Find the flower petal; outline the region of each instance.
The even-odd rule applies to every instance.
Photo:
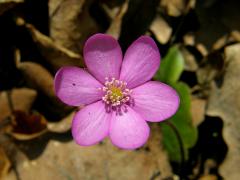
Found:
[[[106,112],[105,107],[105,105],[100,101],[97,102],[89,105],[85,107],[75,114],[72,124],[72,133],[73,137],[77,144],[84,146],[87,146],[95,144],[102,140],[108,135],[111,116],[111,114]]]
[[[58,71],[55,76],[54,83],[55,94],[58,96],[60,100],[69,105],[76,106],[78,106],[88,104],[96,101],[101,99],[103,92],[98,89],[98,88],[103,86],[94,78],[87,72],[85,70],[75,67],[64,67],[59,70]]]
[[[119,78],[121,64],[122,62],[122,52],[120,47],[117,41],[112,37],[108,35],[101,34],[97,34],[90,37],[85,44],[84,49],[84,59],[88,69],[90,73],[94,75],[100,82],[104,83],[106,77],[112,78],[113,77],[117,79]]]
[[[154,40],[147,36],[142,36],[133,42],[131,46],[127,49],[122,65],[120,76],[120,80],[122,80],[128,83],[128,88],[133,88],[144,83],[145,82],[151,79],[158,69],[160,64],[160,54],[157,46],[154,41]]]
[[[150,131],[147,122],[137,113],[129,107],[128,106],[127,111],[128,112],[124,112],[120,115],[113,112],[112,117],[110,125],[110,130],[109,132],[110,138],[113,144],[123,149],[135,149],[140,147],[145,144],[149,136]]]
[[[134,89],[133,88],[132,97],[134,101],[133,109],[141,115],[145,120],[153,122],[158,122],[166,119],[171,117],[171,116],[175,114],[179,106],[180,100],[178,95],[176,91],[171,87],[163,83],[158,82],[154,81],[150,81]]]

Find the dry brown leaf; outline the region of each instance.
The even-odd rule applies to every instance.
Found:
[[[74,112],[76,111],[72,112],[67,116],[58,122],[48,122],[47,126],[49,131],[54,132],[60,133],[65,132],[69,130],[70,130],[72,123],[73,118],[76,112]]]
[[[240,27],[239,23],[235,23],[240,21],[240,11],[238,10],[239,4],[238,6],[238,1],[226,1],[222,4],[220,1],[214,0],[207,0],[209,1],[200,2],[202,1],[197,1],[195,11],[199,21],[200,27],[195,33],[196,42],[198,43],[199,42],[205,45],[209,52],[210,51],[211,51],[214,44],[217,41],[222,37],[231,33],[231,31],[240,29]],[[222,40],[224,44],[224,37]],[[220,42],[219,42],[221,47],[222,46]]]
[[[200,52],[203,57],[207,56],[209,53],[205,45],[201,43],[197,43],[196,45],[196,49]]]
[[[0,0],[0,15],[4,14],[3,13],[17,5],[17,4],[22,3],[25,1],[23,0]]]
[[[216,168],[215,169],[217,168],[217,162],[213,159],[208,159],[204,162],[204,166],[203,173],[205,175],[209,175],[211,173],[212,169]]]
[[[221,77],[219,76],[223,73],[226,63],[221,53],[222,52],[216,51],[211,53],[204,59],[204,60],[201,65],[201,66],[197,71],[197,73],[196,73],[199,84],[207,84],[211,82],[211,81],[217,77]]]
[[[206,101],[205,99],[195,98],[197,97],[192,97],[191,102],[191,110],[193,125],[197,127],[201,122],[203,122],[205,115]]]
[[[213,45],[212,49],[214,50],[218,50],[225,47],[226,46],[230,44],[234,44],[235,43],[240,42],[240,32],[236,30],[233,30],[230,34],[226,34],[219,38]]]
[[[17,68],[22,72],[28,84],[33,87],[42,92],[49,97],[55,97],[53,85],[53,76],[49,73],[47,69],[46,69],[42,66],[36,63],[32,62],[18,62],[17,64]]]
[[[9,160],[3,148],[1,146],[0,148],[0,179],[4,178],[7,174],[10,168],[10,164],[11,165]]]
[[[214,50],[218,50],[224,47],[228,42],[228,37],[229,39],[228,35],[225,35],[221,37],[213,44],[212,49]]]
[[[62,46],[54,42],[52,39],[38,31],[35,27],[30,24],[26,23],[23,19],[19,18],[16,21],[17,24],[21,26],[25,26],[32,36],[33,39],[39,48],[40,51],[43,56],[48,63],[52,66],[54,70],[57,70],[63,66],[82,66],[83,64],[83,60],[81,55],[73,52],[74,51],[69,50]]]
[[[7,156],[9,160],[6,160],[11,162],[11,167],[5,177],[1,178],[0,179],[3,180],[19,180],[17,169],[17,164],[21,164],[27,157],[23,152],[19,150],[19,147],[15,144],[10,136],[4,135],[2,134],[0,137],[0,141],[1,147],[7,155]],[[0,159],[5,156],[0,153]]]
[[[50,31],[50,35],[56,43],[57,43],[79,54],[82,52],[83,43],[90,35],[95,33],[99,31],[99,29],[96,23],[90,15],[89,12],[89,7],[93,0],[84,1],[86,0],[49,0],[49,9]]]
[[[240,76],[240,63],[239,59],[240,55],[240,44],[235,44],[225,48],[225,54],[227,65],[226,70],[224,77],[222,86],[219,88],[213,84],[213,86],[210,97],[207,111],[207,115],[212,116],[217,116],[222,118],[224,122],[223,135],[225,141],[228,146],[228,152],[226,157],[220,168],[220,173],[224,179],[239,179],[240,175],[239,167],[240,161],[240,145],[239,141],[240,137],[239,131],[240,127],[240,94],[239,96],[240,88],[239,78]]]
[[[199,178],[199,180],[218,180],[218,177],[216,175],[212,175],[210,174],[208,175],[204,175]]]
[[[116,39],[118,39],[120,35],[122,22],[122,19],[126,12],[127,12],[129,0],[125,0],[127,1],[119,8],[118,12],[114,18],[113,17],[112,22],[106,33],[112,36]]]
[[[236,30],[235,30],[231,32],[231,36],[234,40],[235,41],[240,42],[240,32]]]
[[[214,69],[210,66],[207,65],[206,67],[198,69],[197,74],[198,83],[202,85],[203,84],[207,84],[213,80],[216,76],[216,74],[219,72],[215,70],[217,69]]]
[[[27,25],[28,30],[31,32],[32,36],[36,43],[39,47],[42,54],[45,58],[53,67],[56,70],[64,66],[71,66],[69,65],[76,66],[82,66],[83,64],[83,60],[80,54],[77,54],[55,43],[48,37],[42,34],[30,25]]]
[[[157,15],[157,16],[152,23],[150,27],[150,29],[156,37],[158,41],[162,44],[166,44],[169,40],[171,36],[172,32],[172,29],[164,19],[159,15]]]
[[[151,130],[153,134],[150,138],[151,138],[148,143],[148,145],[152,153],[155,154],[156,159],[158,168],[159,168],[160,174],[158,178],[159,179],[167,179],[172,177],[173,175],[172,169],[170,163],[167,152],[164,149],[162,142],[162,138],[161,129],[159,125],[155,123],[154,122],[151,126]]]
[[[42,115],[38,114],[30,114],[20,111],[14,111],[13,114],[13,118],[12,129],[10,133],[12,136],[18,140],[30,140],[40,136],[45,133],[47,132],[47,122],[45,118]]]
[[[161,6],[166,9],[166,10],[168,14],[168,15],[172,16],[177,17],[183,14],[185,10],[187,1],[185,0],[161,0],[160,3]]]
[[[100,0],[100,2],[104,4],[106,6],[111,9],[115,9],[113,8],[118,7],[120,6],[125,2],[127,1],[125,0]]]
[[[113,1],[106,1],[100,4],[102,9],[103,9],[106,14],[110,19],[114,19],[117,15],[118,14],[120,9],[121,9],[121,6],[117,5],[118,6],[110,6],[107,4],[105,3],[111,2]]]
[[[193,33],[187,33],[187,34],[183,36],[183,40],[185,45],[194,46],[195,44],[195,37]]]
[[[41,106],[43,106],[51,112],[49,113],[55,113],[62,117],[66,115],[65,113],[69,112],[69,111],[73,108],[64,104],[59,100],[55,94],[54,89],[53,81],[54,79],[52,75],[48,72],[49,71],[39,64],[32,62],[17,62],[17,67],[22,73],[23,74],[28,86],[32,87],[40,92],[45,95],[46,95],[46,99],[44,100],[48,100],[41,103],[45,104]],[[49,102],[51,103],[53,104],[49,104]]]
[[[19,110],[28,113],[30,110],[34,101],[35,101],[37,94],[37,93],[35,90],[26,88],[20,88],[18,89],[14,89],[10,91],[13,107],[15,110]],[[8,103],[7,92],[6,93],[5,91],[0,94],[0,122],[11,115],[11,112],[10,107]]]
[[[89,147],[83,147],[76,145],[73,141],[64,143],[53,140],[51,140],[48,144],[41,156],[31,162],[27,159],[17,166],[20,178],[26,180],[31,180],[35,178],[47,180],[56,179],[93,179],[104,180],[108,179],[121,180],[125,179],[129,180],[144,179],[151,179],[153,176],[156,179],[162,179],[162,174],[171,173],[171,170],[167,167],[160,169],[159,165],[163,166],[165,164],[165,153],[161,153],[162,149],[159,141],[157,140],[149,144],[149,150],[142,149],[135,151],[131,151],[121,150],[115,147],[107,140],[100,144]],[[158,131],[152,131],[149,141],[152,141]],[[163,169],[167,172],[160,171],[160,176],[158,171]]]
[[[184,58],[183,58],[185,62],[184,65],[184,70],[192,72],[195,72],[198,68],[197,60],[196,59],[194,55],[189,51],[186,48],[182,47],[181,46],[180,50]]]

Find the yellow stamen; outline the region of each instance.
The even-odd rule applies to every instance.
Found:
[[[117,80],[114,78],[111,79],[111,81],[109,81],[109,78],[106,78],[105,86],[101,89],[105,92],[105,94],[102,98],[102,100],[107,103],[106,104],[110,105],[109,104],[113,107],[119,106],[123,104],[124,104],[130,100],[130,96],[131,90],[127,89],[126,86],[127,85],[125,82]]]
[[[112,95],[114,99],[118,98],[119,96],[120,100],[123,96],[122,90],[119,88],[115,87],[111,87],[111,89],[110,89],[112,93],[111,95]]]

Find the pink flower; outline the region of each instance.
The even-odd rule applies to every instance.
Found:
[[[154,81],[150,81],[158,69],[160,64],[160,56],[158,48],[153,40],[147,36],[142,36],[135,41],[127,50],[123,58],[122,52],[117,40],[108,35],[100,34],[96,34],[89,38],[84,47],[84,59],[88,71],[75,67],[64,67],[59,70],[55,77],[55,91],[60,100],[69,105],[74,106],[78,106],[85,105],[85,107],[78,111],[74,117],[72,124],[72,134],[74,139],[79,145],[86,146],[96,144],[108,136],[114,145],[124,149],[133,149],[138,148],[145,144],[150,134],[150,130],[146,121],[155,122],[160,122],[174,115],[178,108],[179,104],[179,97],[175,90],[169,86],[160,82]]]

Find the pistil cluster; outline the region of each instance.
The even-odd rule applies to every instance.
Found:
[[[121,81],[114,78],[111,78],[111,80],[108,78],[107,77],[104,85],[106,85],[102,88],[101,88],[105,93],[105,94],[102,98],[103,101],[108,105],[112,107],[117,107],[122,105],[130,101],[131,97],[130,98],[131,90],[127,88],[126,89],[127,83],[122,81]]]

